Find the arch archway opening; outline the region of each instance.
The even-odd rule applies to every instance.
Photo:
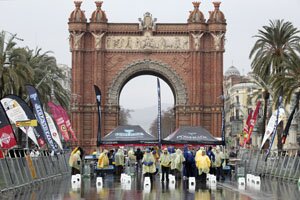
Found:
[[[119,96],[119,125],[139,125],[146,131],[155,136],[157,136],[157,129],[158,107],[158,100],[157,77],[160,81],[161,103],[161,130],[162,138],[167,136],[174,131],[175,127],[175,115],[174,111],[175,103],[175,97],[174,90],[169,84],[167,79],[161,75],[144,71],[144,72],[137,73],[131,76],[126,80],[122,86]]]

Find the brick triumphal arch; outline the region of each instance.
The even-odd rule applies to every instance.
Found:
[[[72,54],[72,124],[78,134],[79,144],[87,148],[95,147],[98,123],[97,108],[93,85],[98,85],[102,92],[102,135],[106,134],[118,126],[119,106],[119,96],[124,85],[133,78],[140,75],[147,74],[158,76],[168,83],[173,92],[175,99],[175,108],[176,128],[183,125],[202,126],[208,130],[215,136],[220,137],[222,120],[222,92],[223,70],[224,36],[226,29],[226,21],[223,14],[219,9],[220,3],[214,2],[214,10],[209,13],[209,20],[205,19],[203,14],[199,9],[200,2],[193,2],[194,10],[189,13],[187,23],[157,23],[157,19],[147,12],[137,23],[108,23],[106,15],[102,8],[102,2],[96,2],[96,10],[92,13],[89,23],[80,7],[82,2],[75,2],[75,9],[71,14],[69,19],[70,47]]]

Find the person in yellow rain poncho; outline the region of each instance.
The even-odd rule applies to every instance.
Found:
[[[162,178],[161,181],[164,182],[166,176],[166,181],[169,182],[169,175],[171,160],[170,156],[167,150],[167,148],[165,148],[162,153],[159,160],[160,162],[162,174]]]
[[[177,149],[175,155],[175,159],[174,163],[175,165],[175,176],[178,178],[180,178],[183,167],[183,162],[185,162],[185,159],[181,150],[179,149]]]
[[[209,173],[211,162],[209,158],[206,154],[206,153],[205,149],[202,149],[202,148],[197,151],[195,159],[196,163],[196,166],[198,170],[198,172],[200,176],[200,182],[205,184],[206,182],[206,174]]]
[[[142,160],[143,168],[143,172],[144,176],[149,176],[152,182],[152,175],[156,170],[155,164],[155,160],[153,155],[150,150],[151,149],[147,149],[144,155]]]
[[[136,155],[135,157],[133,149],[130,149],[128,152],[128,156],[127,163],[128,161],[127,165],[129,169],[128,172],[129,170],[130,175],[134,175],[135,171],[136,159]]]
[[[223,152],[220,151],[220,147],[218,146],[216,147],[215,158],[216,173],[216,177],[217,181],[219,181],[221,176],[221,180],[225,180],[225,178],[223,172],[223,165],[225,158]]]
[[[175,167],[176,169],[175,164],[175,160],[176,156],[174,147],[170,147],[169,146],[168,151],[170,155],[171,161],[170,169],[170,173],[173,175],[175,175]]]
[[[125,163],[125,159],[124,152],[122,148],[119,148],[116,154],[115,155],[115,161],[116,171],[116,175],[120,175],[123,171],[123,170]]]
[[[69,160],[69,165],[71,168],[71,173],[72,175],[79,174],[80,174],[81,164],[81,158],[83,153],[83,149],[82,151],[81,147],[76,147],[71,153]]]
[[[105,148],[102,153],[100,155],[98,159],[97,167],[98,169],[102,169],[107,167],[109,166],[109,162],[108,155],[107,157],[108,152]],[[101,174],[99,175],[103,177],[103,173],[99,173]]]

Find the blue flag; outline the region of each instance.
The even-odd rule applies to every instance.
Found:
[[[58,150],[58,146],[54,141],[51,135],[51,134],[46,118],[44,111],[37,92],[36,88],[30,85],[26,85],[27,92],[28,92],[31,103],[33,107],[34,112],[39,123],[42,129],[44,136],[44,137],[49,145],[53,151],[57,152]]]

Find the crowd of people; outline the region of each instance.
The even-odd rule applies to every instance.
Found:
[[[220,146],[212,147],[201,147],[197,149],[189,149],[187,145],[183,148],[165,147],[161,151],[156,147],[150,148],[148,147],[143,149],[137,148],[134,152],[133,148],[128,149],[121,147],[109,151],[105,149],[102,151],[98,157],[97,168],[99,170],[107,168],[109,165],[113,165],[115,169],[115,173],[118,177],[122,173],[126,173],[132,175],[141,171],[144,176],[148,176],[152,180],[160,172],[162,175],[161,182],[169,182],[169,174],[174,175],[176,179],[186,179],[189,177],[195,177],[200,181],[204,183],[206,182],[206,176],[208,173],[216,175],[217,180],[225,180],[223,169],[228,158],[227,152],[226,150],[222,150]],[[74,156],[80,157],[80,151],[76,153],[72,152],[71,157]],[[76,168],[76,162],[72,165]]]

